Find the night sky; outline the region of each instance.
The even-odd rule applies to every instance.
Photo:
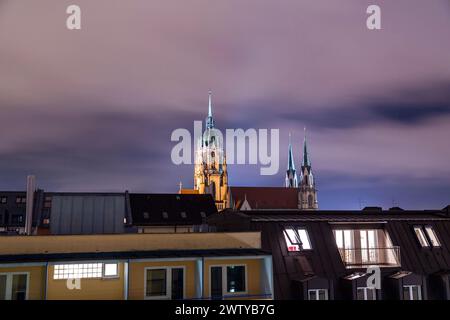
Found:
[[[291,131],[297,167],[300,161],[303,127],[307,127],[310,152],[318,189],[319,206],[323,209],[357,209],[361,206],[400,206],[406,209],[444,208],[450,202],[450,1],[446,0],[371,0],[311,1],[287,0],[150,0],[42,0],[36,1],[0,0],[0,190],[20,190],[25,188],[26,174],[37,175],[38,186],[49,191],[100,191],[177,192],[179,180],[186,187],[192,187],[193,166],[172,165],[170,133],[177,128],[193,129],[193,120],[204,120],[207,112],[207,92],[212,89],[215,121],[218,128],[280,128],[280,172],[273,176],[259,176],[259,166],[235,165],[229,167],[229,184],[239,186],[284,186],[288,136]],[[77,3],[82,8],[82,31],[66,30],[66,6]],[[366,27],[366,9],[369,4],[379,4],[382,10],[382,31],[369,31]]]

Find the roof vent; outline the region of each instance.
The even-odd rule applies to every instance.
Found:
[[[382,212],[382,207],[378,207],[375,206],[371,207],[366,207],[361,210],[363,211],[378,212]]]

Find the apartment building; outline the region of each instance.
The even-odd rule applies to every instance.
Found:
[[[186,233],[87,235],[35,236],[18,236],[0,237],[0,300],[5,299],[61,300],[86,299],[140,300],[145,299],[273,299],[272,257],[261,249],[260,232],[239,232],[237,233]]]
[[[324,300],[328,299],[349,300],[403,300],[450,299],[450,215],[448,207],[441,210],[414,211],[395,208],[383,211],[379,208],[368,208],[358,211],[322,211],[306,212],[298,210],[272,210],[230,211],[210,216],[207,221],[213,231],[260,231],[262,235],[262,248],[272,253],[274,264],[274,289],[275,299]]]

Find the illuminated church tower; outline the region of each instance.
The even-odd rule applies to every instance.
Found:
[[[306,132],[305,128],[305,133],[303,147],[303,154],[301,166],[301,172],[299,186],[300,191],[299,194],[299,209],[311,210],[318,209],[317,191],[316,188],[310,160],[307,147]]]
[[[297,188],[298,186],[297,175],[295,167],[294,159],[291,142],[291,136],[289,133],[289,137],[288,158],[288,164],[286,173],[285,184],[286,188]]]
[[[197,141],[197,148],[195,152],[194,185],[194,189],[200,194],[210,193],[214,199],[218,210],[226,209],[228,201],[228,183],[227,168],[223,145],[223,137],[220,131],[215,128],[214,120],[212,114],[212,101],[211,92],[209,92],[209,104],[208,115],[205,121],[206,128],[202,136],[201,141]]]

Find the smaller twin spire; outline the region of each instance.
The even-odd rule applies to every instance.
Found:
[[[306,127],[304,127],[304,137],[303,148],[303,152],[302,167],[311,167],[311,161],[310,161],[308,152],[307,147],[306,131]]]

